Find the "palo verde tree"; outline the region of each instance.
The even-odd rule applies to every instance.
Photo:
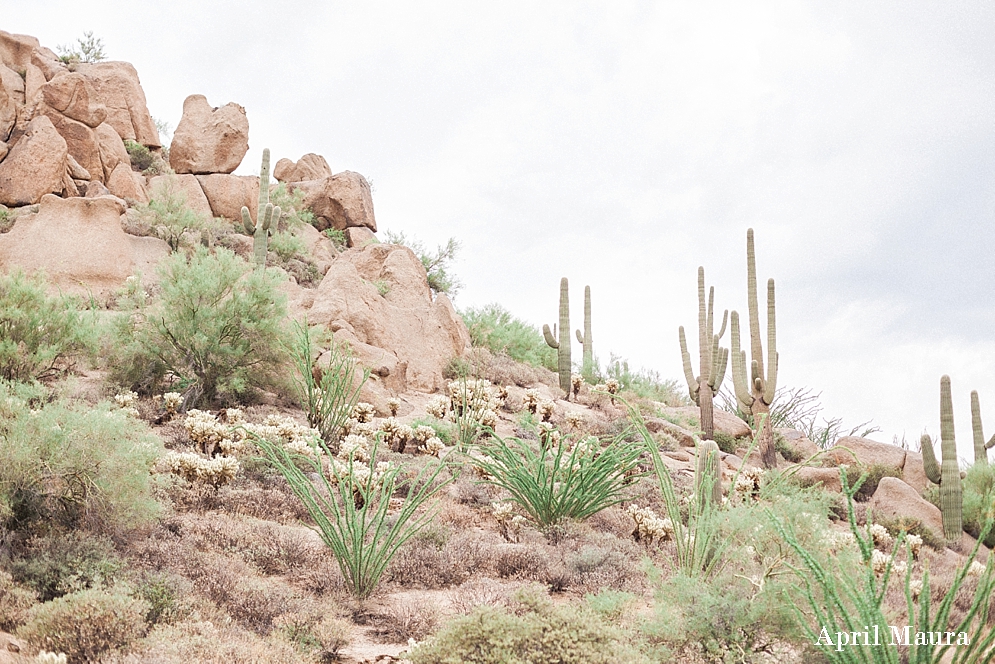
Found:
[[[718,334],[713,334],[714,326],[714,287],[710,287],[706,306],[704,269],[699,265],[698,272],[698,295],[699,307],[698,311],[700,374],[695,378],[683,326],[679,327],[679,336],[683,365],[691,399],[699,406],[703,439],[714,440],[714,420],[713,397],[719,390],[725,374],[729,353],[728,349],[720,348],[719,343],[725,331],[729,310],[724,311],[721,326]]]
[[[738,312],[733,311],[730,318],[731,334],[732,372],[736,396],[741,411],[751,413],[755,425],[760,422],[759,440],[758,444],[764,468],[776,468],[776,453],[769,412],[775,396],[778,366],[778,355],[776,349],[775,296],[775,280],[769,279],[767,285],[767,334],[768,356],[765,374],[758,305],[754,239],[754,232],[751,227],[747,232],[748,301],[751,349],[750,377],[748,381],[746,370],[746,352],[740,350],[740,329]]]

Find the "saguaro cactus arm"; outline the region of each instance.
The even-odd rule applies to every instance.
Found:
[[[698,405],[698,397],[700,389],[698,382],[694,375],[691,363],[691,358],[687,346],[684,328],[680,325],[679,330],[679,339],[682,356],[682,362],[686,380],[688,385],[690,398]]]
[[[704,440],[712,439],[714,435],[713,396],[721,385],[728,359],[728,351],[720,347],[720,338],[724,334],[728,317],[728,311],[724,311],[720,333],[714,335],[714,288],[709,288],[707,298],[706,293],[704,269],[699,265],[697,276],[699,351],[699,374],[695,377],[683,325],[679,329],[679,337],[683,367],[688,386],[689,394],[700,410],[700,420]]]
[[[977,391],[971,391],[972,428],[975,457],[975,463],[987,465],[988,461],[987,450],[995,446],[995,435],[986,443],[984,439],[982,422],[981,418],[979,397]]]
[[[740,329],[738,312],[732,311],[730,318],[731,342],[730,354],[732,361],[732,376],[736,397],[743,411],[749,411],[754,401],[747,379],[745,366],[746,362],[746,352],[740,349]]]
[[[556,337],[555,324],[553,331],[551,331],[548,324],[543,324],[543,331],[544,339],[547,345],[555,349],[559,349],[559,344],[555,337]]]

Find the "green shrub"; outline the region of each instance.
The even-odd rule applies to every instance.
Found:
[[[302,238],[289,231],[279,231],[272,234],[269,241],[269,249],[277,254],[281,260],[286,261],[306,253],[306,244]]]
[[[557,359],[556,350],[547,346],[539,329],[517,318],[498,304],[491,304],[480,308],[472,308],[462,311],[461,315],[469,331],[473,345],[488,348],[492,353],[505,355],[517,361],[555,371]]]
[[[23,623],[27,616],[28,610],[38,602],[36,593],[15,583],[12,576],[5,571],[0,570],[0,630],[11,631],[19,625]]]
[[[14,214],[6,207],[0,204],[0,234],[8,232],[14,225]]]
[[[83,313],[80,300],[65,296],[47,296],[45,279],[41,276],[27,276],[18,270],[10,274],[0,275],[0,378],[11,380],[43,379],[55,376],[71,368],[75,360],[92,348],[94,344],[93,318]]]
[[[124,528],[144,522],[156,514],[157,505],[152,496],[151,467],[159,455],[161,443],[143,423],[106,403],[95,406],[75,407],[56,402],[32,412],[26,405],[16,408],[12,418],[0,421],[0,516],[5,527],[15,529],[34,524],[61,524],[71,528],[86,525],[111,529]]]
[[[281,364],[280,340],[283,334],[281,323],[286,315],[285,297],[277,288],[279,278],[274,272],[257,270],[230,251],[220,248],[213,254],[199,246],[189,259],[178,253],[164,261],[160,269],[161,298],[154,305],[130,313],[118,321],[120,342],[126,346],[117,377],[135,389],[157,390],[168,371],[179,377],[188,408],[203,402],[212,403],[220,398],[235,400],[272,378],[272,371]]]
[[[486,606],[478,608],[471,613],[450,622],[437,634],[414,648],[408,656],[416,664],[591,664],[624,662],[634,664],[651,661],[631,644],[635,637],[628,631],[605,623],[594,613],[579,607],[555,605],[532,588],[518,592],[516,611]]]
[[[332,228],[330,228],[323,231],[323,234],[332,241],[332,243],[336,250],[341,251],[345,250],[347,247],[347,239],[345,231]]]
[[[95,38],[92,31],[85,31],[82,38],[78,38],[76,45],[70,46],[58,45],[56,49],[60,57],[60,60],[68,64],[73,62],[80,63],[93,63],[102,61],[106,59],[103,41],[101,38]]]
[[[148,147],[134,141],[125,139],[124,144],[129,155],[132,168],[140,172],[144,172],[150,169],[153,165],[155,161],[154,157]]]
[[[187,206],[186,194],[181,190],[175,175],[169,175],[158,181],[150,194],[150,202],[135,207],[139,223],[147,227],[152,235],[166,241],[173,252],[178,250],[184,235],[188,231],[198,231],[212,226],[211,220],[200,215]],[[144,146],[137,146],[143,149],[148,152]]]
[[[116,554],[111,540],[81,531],[54,531],[46,536],[32,538],[18,551],[16,557],[5,563],[16,581],[35,592],[42,601],[48,601],[67,594],[91,588],[110,585],[122,569],[123,564]]]
[[[144,618],[149,608],[146,602],[132,598],[118,590],[90,589],[71,594],[34,607],[30,610],[27,623],[18,630],[18,635],[36,647],[66,654],[70,662],[97,662],[103,653],[125,646],[144,635],[147,627]]]
[[[686,391],[679,388],[678,381],[671,379],[664,379],[657,371],[642,369],[635,371],[630,369],[628,361],[623,359],[612,353],[609,362],[601,379],[614,379],[618,381],[622,389],[633,393],[640,397],[664,403],[669,406],[682,406],[690,404]]]
[[[270,203],[281,208],[281,221],[293,227],[299,224],[306,224],[314,226],[316,222],[316,218],[312,211],[304,205],[304,190],[299,188],[289,192],[286,183],[281,183],[270,192]]]
[[[713,438],[721,451],[730,454],[735,454],[736,452],[738,440],[731,435],[725,432],[715,430]]]
[[[978,538],[986,518],[991,518],[995,509],[995,466],[988,464],[980,464],[976,463],[967,470],[967,474],[963,484],[963,518],[964,530],[973,537]],[[985,544],[990,547],[995,547],[995,532],[991,532],[985,540]]]
[[[454,238],[450,238],[445,246],[439,245],[435,252],[431,252],[419,241],[413,239],[409,240],[404,233],[393,233],[387,229],[385,236],[387,243],[405,246],[411,249],[426,269],[428,284],[432,291],[438,293],[443,293],[450,297],[455,297],[462,284],[455,276],[448,272],[461,244]]]
[[[885,477],[892,477],[901,478],[902,474],[900,470],[894,467],[882,464],[873,464],[869,466],[861,468],[861,472],[866,475],[864,482],[859,486],[854,496],[855,499],[861,502],[865,502],[871,499],[881,479]]]

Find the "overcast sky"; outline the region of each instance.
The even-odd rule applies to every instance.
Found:
[[[559,277],[570,278],[573,327],[581,327],[584,284],[592,286],[594,351],[604,362],[611,352],[683,382],[676,328],[696,326],[696,267],[703,265],[719,306],[746,312],[746,228],[756,229],[759,277],[776,279],[780,385],[821,390],[826,413],[853,425],[869,419],[883,428],[880,439],[939,432],[938,377],[951,374],[960,453],[971,459],[969,391],[979,389],[987,434],[995,433],[995,66],[995,6],[990,2],[498,2],[61,2],[0,0],[1,29],[35,36],[52,49],[91,30],[105,42],[107,55],[137,66],[152,115],[176,127],[186,95],[200,93],[217,107],[232,100],[248,109],[251,148],[239,172],[256,173],[262,148],[270,146],[275,159],[317,152],[336,170],[357,170],[372,180],[378,225],[436,245],[454,236],[464,245],[455,269],[465,285],[455,302],[461,308],[496,302],[535,325],[556,322]]]

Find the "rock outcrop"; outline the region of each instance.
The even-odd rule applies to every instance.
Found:
[[[373,206],[372,195],[369,183],[361,174],[350,171],[345,171],[332,176],[318,180],[308,180],[288,184],[291,191],[300,190],[304,193],[304,205],[311,209],[318,221],[317,227],[320,231],[329,228],[341,230],[351,227],[365,227],[374,232],[377,230]]]
[[[43,195],[62,192],[67,165],[67,143],[57,131],[48,117],[39,115],[29,123],[24,134],[0,164],[0,204],[15,206],[34,204],[40,201]]]
[[[170,164],[177,174],[204,174],[219,173],[230,174],[239,166],[248,149],[248,135],[249,127],[245,109],[237,104],[229,103],[219,108],[212,107],[204,95],[189,95],[183,105],[183,114],[174,134],[170,149]]]
[[[286,158],[280,159],[276,164],[273,171],[273,177],[281,182],[290,183],[311,180],[318,180],[332,177],[333,174],[326,160],[320,155],[310,153],[303,156],[296,162]]]
[[[890,519],[901,517],[917,519],[925,526],[930,529],[939,540],[943,538],[942,514],[938,508],[921,497],[917,491],[902,480],[892,477],[882,477],[868,506],[875,516]]]
[[[74,72],[55,77],[41,88],[43,99],[48,106],[71,119],[81,122],[91,128],[98,127],[107,117],[107,110],[105,105],[97,101],[97,93],[93,86],[87,78],[78,72]]]
[[[838,464],[851,464],[855,461],[867,466],[879,464],[901,470],[905,464],[906,452],[903,448],[893,445],[853,436],[847,436],[839,439],[833,447],[829,449],[827,456]]]
[[[125,208],[120,201],[112,197],[62,199],[50,194],[43,197],[37,213],[20,214],[11,232],[0,235],[0,266],[5,272],[20,268],[29,273],[43,269],[50,283],[62,291],[104,299],[122,286],[127,278],[139,271],[154,278],[156,264],[170,252],[166,243],[156,238],[131,236],[125,233],[120,222]]]
[[[161,147],[158,131],[147,108],[147,102],[139,80],[138,73],[129,62],[99,62],[78,65],[78,72],[86,78],[94,89],[96,99],[105,106],[107,115],[105,120],[118,134],[123,140],[131,140],[151,148]]]
[[[236,221],[241,219],[241,208],[245,205],[249,210],[254,221],[259,197],[259,178],[252,176],[239,176],[223,174],[211,174],[196,176],[208,201],[214,216]]]

